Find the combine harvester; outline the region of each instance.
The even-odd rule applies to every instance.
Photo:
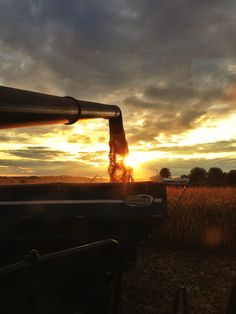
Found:
[[[145,240],[151,232],[155,220],[165,217],[167,209],[166,190],[165,184],[157,182],[113,182],[109,183],[67,183],[13,184],[0,186],[0,248],[1,252],[0,273],[0,313],[15,314],[57,314],[88,313],[92,314],[103,313],[119,313],[119,300],[122,272],[135,266],[136,248],[139,242]],[[0,87],[0,129],[55,124],[73,124],[80,120],[101,118],[109,119],[110,135],[117,139],[124,133],[120,109],[116,106],[77,100],[71,97],[59,97],[5,87]]]

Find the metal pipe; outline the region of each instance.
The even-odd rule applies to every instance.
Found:
[[[91,119],[100,118],[109,119],[121,116],[121,112],[118,106],[98,103],[80,100],[77,100],[72,97],[63,97],[55,96],[29,91],[0,86],[0,129],[7,128],[13,128],[49,124],[72,124],[82,119]]]

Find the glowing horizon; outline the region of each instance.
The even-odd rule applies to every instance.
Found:
[[[17,138],[11,143],[5,144],[1,144],[1,159],[6,159],[10,161],[18,161],[22,159],[22,156],[13,155],[9,153],[13,150],[26,152],[24,159],[35,160],[39,159],[37,155],[27,157],[27,150],[33,149],[36,145],[39,149],[43,142],[43,152],[46,151],[49,157],[45,156],[45,161],[52,162],[72,162],[77,163],[86,168],[89,174],[93,168],[100,169],[105,176],[108,164],[109,144],[108,129],[107,122],[102,120],[95,121],[79,122],[68,129],[57,127],[58,132],[49,133],[41,139],[37,137],[32,137],[32,143],[23,144],[17,143]],[[236,159],[236,151],[231,151],[209,152],[204,151],[204,145],[233,140],[236,136],[236,131],[233,127],[236,123],[236,114],[234,113],[227,119],[219,119],[214,122],[214,126],[203,126],[179,135],[173,136],[162,138],[161,143],[154,145],[143,141],[136,145],[129,145],[129,154],[126,160],[126,164],[133,167],[135,176],[144,178],[153,175],[152,171],[146,172],[147,165],[151,163],[156,163],[156,168],[158,168],[158,164],[166,161],[175,160],[192,161],[194,167],[194,160],[205,160],[228,159]],[[78,136],[78,142],[69,142],[70,137]],[[86,133],[86,139],[89,143],[80,142],[80,136],[85,136]],[[100,137],[104,138],[104,142],[97,142]],[[232,148],[236,148],[236,143],[232,143]],[[197,144],[199,150],[193,151]],[[26,172],[32,174],[29,168]],[[174,151],[177,149],[184,149],[181,151]],[[185,148],[189,149],[186,153]],[[212,166],[215,166],[213,161]],[[203,146],[201,151],[201,144]]]

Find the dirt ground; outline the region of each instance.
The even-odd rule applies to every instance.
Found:
[[[195,253],[175,252],[150,248],[140,248],[139,252],[137,269],[125,274],[124,276],[121,314],[143,314],[172,313],[174,298],[177,289],[182,285],[186,286],[190,314],[221,314],[226,312],[227,304],[230,291],[233,283],[236,282],[236,257],[205,255]]]

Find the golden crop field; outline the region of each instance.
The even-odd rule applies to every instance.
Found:
[[[236,187],[188,187],[185,192],[179,204],[165,221],[158,222],[154,232],[153,243],[159,247],[165,247],[173,249],[190,250],[197,251],[221,253],[226,254],[236,254]],[[175,187],[168,187],[168,203],[169,211],[173,207],[183,188]]]

